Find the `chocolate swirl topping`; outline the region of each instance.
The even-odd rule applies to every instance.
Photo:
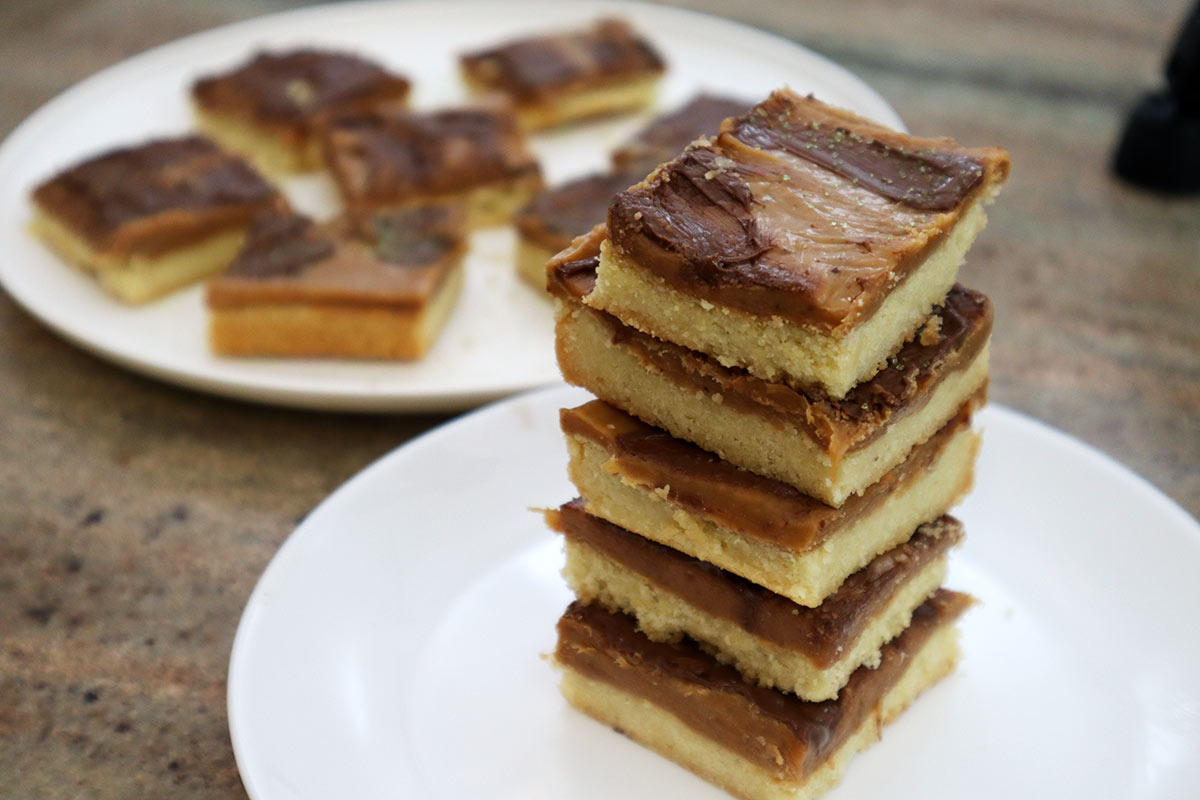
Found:
[[[746,145],[766,149],[783,150],[817,164],[893,200],[923,211],[948,211],[957,207],[982,179],[985,170],[978,160],[967,155],[928,148],[914,151],[891,145],[842,126],[794,117],[791,108],[769,101],[736,122],[731,134]]]

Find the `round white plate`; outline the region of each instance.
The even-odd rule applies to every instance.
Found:
[[[558,388],[512,398],[452,422],[382,458],[336,492],[298,527],[269,566],[249,600],[232,649],[228,693],[231,735],[243,781],[253,800],[330,800],[362,798],[726,798],[725,794],[565,705],[544,654],[554,649],[554,623],[571,598],[560,577],[560,544],[530,508],[556,505],[572,496],[556,410],[588,399],[580,390]],[[965,659],[956,674],[932,690],[886,731],[882,742],[854,760],[834,798],[1181,798],[1200,786],[1200,580],[1200,525],[1150,485],[1089,447],[1016,413],[993,406],[979,416],[985,435],[976,488],[958,512],[969,534],[954,558],[949,584],[983,600],[962,622]]]
[[[311,44],[354,49],[414,79],[414,104],[425,109],[467,100],[457,73],[456,53],[529,32],[578,26],[605,14],[628,18],[660,47],[670,65],[657,110],[674,109],[702,88],[756,100],[785,83],[898,127],[902,123],[887,103],[858,79],[831,62],[789,41],[738,24],[682,10],[620,2],[456,2],[340,4],[272,15],[199,34],[137,56],[85,80],[32,115],[0,146],[0,282],[23,307],[70,341],[128,368],[188,387],[249,400],[322,409],[389,411],[453,410],[559,379],[553,357],[551,308],[548,300],[516,279],[512,261],[514,237],[509,229],[494,229],[473,236],[464,296],[434,349],[416,364],[220,358],[207,351],[202,289],[193,287],[136,310],[113,301],[86,278],[57,259],[27,232],[30,189],[57,171],[105,149],[189,129],[188,87],[197,76],[231,67],[259,48]],[[653,115],[649,112],[535,137],[533,144],[551,184],[607,166],[608,154]],[[288,179],[283,188],[301,209],[322,216],[336,211],[336,195],[325,176]]]

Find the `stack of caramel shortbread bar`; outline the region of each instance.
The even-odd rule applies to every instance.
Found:
[[[743,117],[727,119],[716,138],[696,144],[614,199],[603,224],[549,262],[546,281],[558,304],[557,349],[563,375],[600,398],[560,414],[579,498],[547,515],[566,540],[566,578],[578,598],[559,621],[556,656],[567,701],[741,798],[810,798],[838,782],[850,757],[878,738],[881,727],[954,667],[958,654],[954,622],[972,600],[942,587],[949,551],[965,533],[946,512],[970,486],[978,442],[970,417],[985,399],[991,308],[986,296],[954,283],[966,251],[985,223],[983,208],[1008,175],[1005,152],[910,136],[788,91],[777,91]]]

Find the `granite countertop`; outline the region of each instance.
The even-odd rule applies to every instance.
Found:
[[[0,798],[245,798],[231,752],[224,707],[228,654],[241,609],[263,568],[298,521],[332,490],[376,457],[443,420],[434,416],[342,416],[265,408],[204,396],[139,377],[86,354],[46,330],[0,292]],[[839,0],[729,4],[694,0],[680,5],[728,15],[796,40],[844,64],[882,92],[917,134],[949,134],[966,143],[1003,145],[1013,154],[1014,175],[966,266],[963,281],[990,294],[998,308],[991,398],[1071,433],[1125,463],[1196,515],[1200,503],[1200,199],[1167,199],[1123,186],[1106,169],[1125,111],[1141,91],[1158,85],[1165,49],[1185,11],[1186,0],[1162,0],[1133,7],[1121,0],[1011,0],[957,4],[918,0],[901,12],[885,0],[863,0],[850,14]],[[47,0],[6,6],[0,41],[0,132],[6,133],[41,103],[98,69],[182,34],[293,5],[284,1]]]

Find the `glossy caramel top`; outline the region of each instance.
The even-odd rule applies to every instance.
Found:
[[[464,213],[458,207],[439,206],[400,211],[382,211],[360,216],[344,216],[322,225],[296,214],[266,214],[255,219],[243,248],[226,273],[208,284],[208,304],[213,307],[285,302],[326,302],[369,305],[418,306],[428,301],[451,269],[459,263],[466,248]]]
[[[388,109],[341,115],[322,130],[325,156],[345,201],[354,208],[399,204],[424,196],[460,193],[493,182],[541,172],[509,108],[502,105],[483,105],[428,112]]]
[[[957,222],[966,204],[982,193],[990,193],[1008,175],[1008,154],[993,148],[964,149],[949,139],[924,139],[892,131],[853,114],[782,89],[741,117],[727,121],[713,141],[690,149],[614,200],[608,215],[609,238],[619,253],[685,293],[757,314],[781,316],[817,329],[843,332],[872,314],[886,296]]]
[[[624,21],[604,18],[586,30],[520,39],[500,46],[461,55],[462,67],[469,77],[486,88],[502,91],[520,103],[552,100],[557,93],[585,89],[645,74],[661,73],[665,67],[664,62],[648,41],[641,37]]]
[[[204,109],[216,112],[231,112],[269,123],[289,125],[305,131],[327,114],[383,102],[402,103],[407,97],[410,86],[408,80],[389,72],[373,62],[353,54],[333,51],[303,49],[286,52],[260,52],[245,64],[227,73],[201,78],[192,87],[193,99]]]
[[[221,150],[205,137],[189,136],[180,138],[156,140],[140,145],[106,152],[57,174],[34,189],[33,200],[42,211],[102,252],[120,255],[133,251],[155,252],[208,235],[226,226],[246,224],[260,210],[286,207],[283,197],[244,160]]]

